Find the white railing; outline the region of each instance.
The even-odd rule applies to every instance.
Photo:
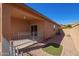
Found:
[[[19,48],[17,47],[22,47],[20,46],[25,47],[26,45],[27,48],[27,46],[32,44],[35,43],[37,43],[35,42],[41,39],[42,39],[42,35],[39,33],[34,33],[36,32],[31,33],[23,32],[19,32],[15,34],[13,35],[15,35],[13,39],[14,39],[16,40],[11,40],[10,43],[10,55],[18,55],[20,53],[18,52]],[[25,46],[23,46],[24,44]],[[32,43],[31,44],[31,42],[32,42]],[[29,45],[29,43],[30,43],[30,44]]]
[[[13,33],[13,38],[14,40],[27,39],[35,40],[36,39],[42,38],[43,35],[41,33],[37,33],[33,32],[32,33],[24,32],[20,32],[16,33]],[[36,34],[36,35],[35,36],[35,34]]]

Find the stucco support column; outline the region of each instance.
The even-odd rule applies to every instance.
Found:
[[[10,32],[11,34],[11,15],[12,9],[8,6],[5,4],[3,4],[2,9],[3,9],[2,14],[2,29],[3,37],[5,37],[7,41],[11,39],[10,34],[11,36]],[[10,53],[10,47],[8,48],[9,50],[7,53]],[[5,44],[3,40],[2,43],[4,43],[5,46],[7,46],[7,44]],[[3,48],[1,49],[6,51],[6,48]],[[11,44],[10,42],[9,44]],[[5,52],[4,51],[4,53],[5,53]]]
[[[2,55],[2,4],[0,2],[0,55]]]
[[[2,10],[3,8],[2,15],[2,25],[3,35],[8,38],[10,38],[11,28],[11,12],[12,12],[11,8],[7,7],[9,6],[3,5]]]

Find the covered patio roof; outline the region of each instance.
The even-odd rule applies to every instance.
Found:
[[[19,17],[26,18],[26,17],[30,19],[34,18],[35,19],[41,20],[45,20],[55,24],[59,26],[61,26],[55,22],[51,20],[47,17],[38,12],[30,7],[24,4],[20,3],[16,4],[17,3],[11,4],[10,3],[8,4],[9,3],[5,4],[11,6],[16,7],[14,8],[19,10],[20,11],[15,10],[15,14],[16,13],[15,15],[13,11],[12,16],[18,15]],[[23,13],[20,12],[21,10],[22,12]],[[19,14],[20,13],[22,14]]]

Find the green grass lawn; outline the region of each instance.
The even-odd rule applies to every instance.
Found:
[[[52,45],[46,47],[44,47],[43,50],[48,53],[52,55],[57,56],[61,55],[61,53],[63,48],[64,47],[60,45],[59,47],[56,47]]]

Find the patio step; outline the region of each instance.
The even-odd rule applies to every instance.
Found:
[[[35,41],[27,43],[17,46],[18,49],[21,49],[27,47],[36,43],[38,42]]]
[[[21,49],[27,47],[36,43],[38,42],[36,41],[35,41],[27,39],[22,39],[24,40],[18,40],[13,42],[13,44],[16,48]]]

